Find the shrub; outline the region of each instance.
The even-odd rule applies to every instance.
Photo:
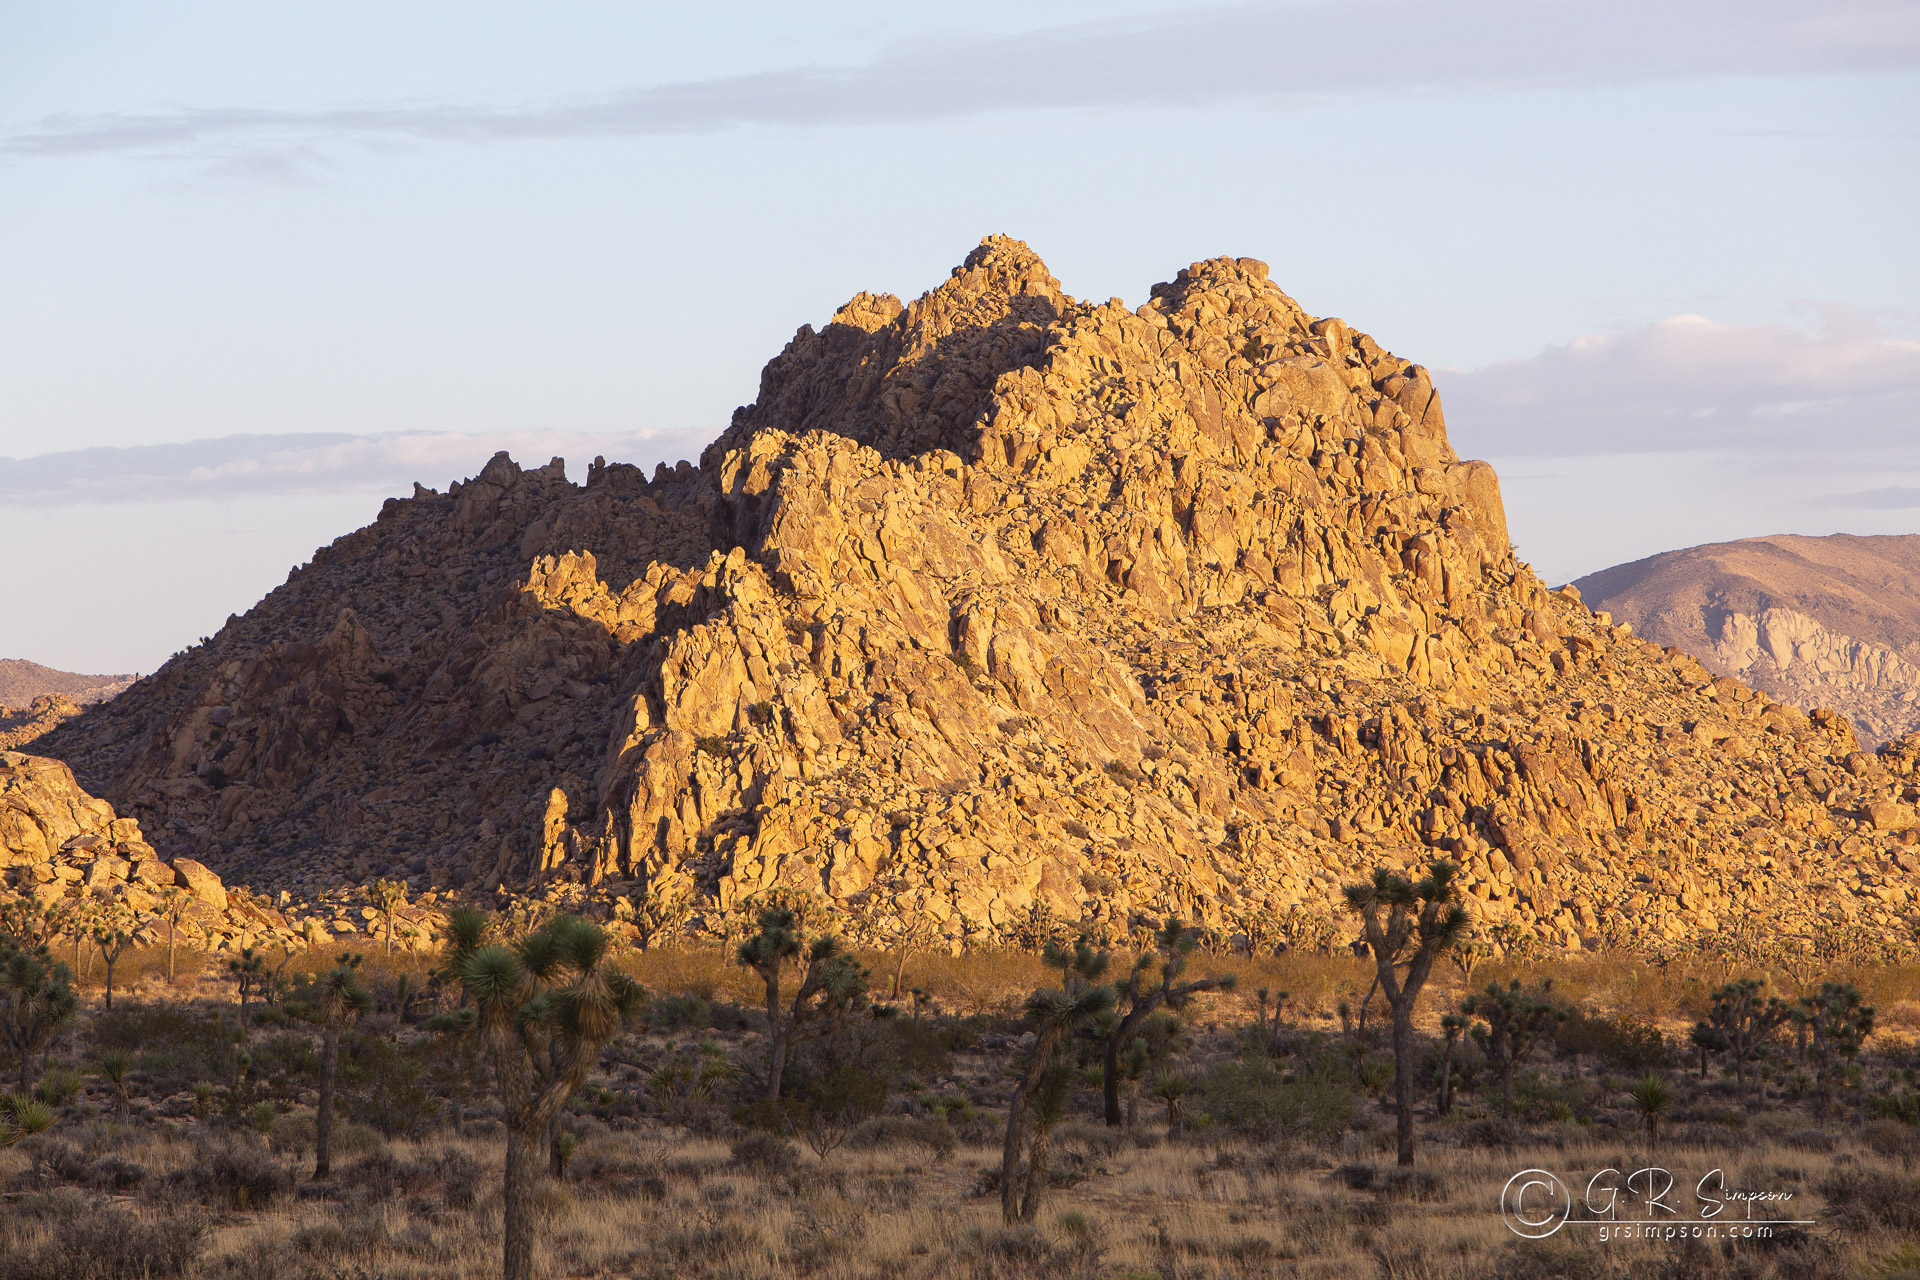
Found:
[[[440,1118],[441,1102],[422,1085],[427,1066],[425,1058],[433,1046],[410,1046],[405,1051],[377,1037],[359,1035],[341,1038],[341,1093],[338,1103],[341,1118],[373,1127],[388,1138],[422,1138]]]
[[[195,1140],[193,1158],[176,1175],[189,1193],[212,1206],[241,1210],[266,1208],[293,1188],[294,1173],[273,1156],[259,1136],[247,1131],[229,1131],[204,1135]]]
[[[1608,1069],[1642,1076],[1667,1064],[1668,1048],[1661,1032],[1647,1021],[1628,1015],[1596,1015],[1584,1010],[1576,1010],[1553,1030],[1555,1052],[1563,1057],[1576,1055],[1596,1058]]]
[[[1325,1140],[1345,1131],[1357,1107],[1357,1096],[1350,1082],[1332,1062],[1308,1063],[1289,1074],[1265,1060],[1238,1060],[1214,1065],[1197,1078],[1191,1110],[1201,1121],[1257,1137],[1268,1138],[1305,1133]]]
[[[662,996],[653,1002],[647,1013],[647,1020],[653,1027],[670,1029],[677,1028],[700,1029],[710,1027],[713,1019],[713,1009],[710,1001],[697,994]]]
[[[785,1174],[795,1168],[799,1160],[799,1150],[792,1142],[768,1132],[757,1132],[746,1135],[733,1144],[731,1150],[732,1161],[737,1167],[762,1176]]]
[[[11,1229],[0,1229],[0,1280],[153,1280],[181,1276],[199,1259],[208,1226],[197,1214],[144,1220],[117,1208],[89,1205],[84,1213],[59,1216],[46,1231],[33,1233],[37,1239],[17,1239]]]

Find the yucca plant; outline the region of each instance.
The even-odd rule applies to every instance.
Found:
[[[33,1100],[23,1093],[0,1093],[0,1148],[10,1147],[24,1138],[50,1129],[55,1121],[54,1112],[47,1106]]]
[[[1675,1094],[1671,1085],[1659,1075],[1650,1073],[1632,1085],[1628,1091],[1629,1098],[1647,1130],[1650,1146],[1657,1145],[1660,1122],[1675,1100]]]
[[[494,1066],[507,1132],[504,1189],[503,1280],[530,1280],[540,1137],[597,1061],[601,1047],[640,1005],[640,988],[610,964],[607,935],[595,925],[564,915],[509,946],[488,943],[489,920],[478,911],[461,907],[448,915],[446,962],[476,1006],[480,1035]]]
[[[130,1104],[126,1080],[134,1061],[131,1053],[123,1049],[116,1049],[103,1054],[99,1063],[99,1074],[112,1085],[116,1098],[116,1109],[123,1118],[128,1114]]]

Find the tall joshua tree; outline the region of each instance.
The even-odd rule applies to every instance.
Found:
[[[1179,982],[1198,939],[1178,918],[1168,918],[1155,936],[1155,948],[1140,955],[1119,993],[1128,1001],[1126,1012],[1113,1018],[1103,1037],[1103,1099],[1105,1124],[1115,1128],[1123,1124],[1121,1058],[1128,1044],[1160,1007],[1179,1013],[1198,994],[1212,990],[1230,991],[1237,985],[1237,975],[1229,974],[1186,982]],[[1156,962],[1160,971],[1157,985],[1150,980]]]
[[[93,939],[105,963],[105,1008],[110,1011],[112,1007],[115,965],[133,939],[130,930],[133,923],[131,912],[123,903],[112,903],[103,910],[93,930]]]
[[[1413,1017],[1417,1001],[1437,959],[1466,940],[1470,926],[1465,910],[1459,905],[1455,864],[1435,859],[1418,883],[1386,868],[1377,869],[1371,881],[1345,888],[1347,908],[1361,919],[1366,942],[1376,963],[1378,986],[1391,1011],[1395,1079],[1397,1158],[1400,1165],[1414,1164],[1415,1051],[1413,1037]]]
[[[316,1159],[313,1177],[319,1181],[330,1177],[331,1138],[340,1035],[374,1004],[371,995],[360,983],[355,972],[362,960],[361,955],[349,954],[324,975],[319,982],[314,1012],[318,1017],[324,1032],[319,1067],[319,1093],[315,1129]]]
[[[178,886],[170,886],[161,892],[156,914],[168,922],[167,949],[167,980],[171,986],[176,980],[176,940],[182,918],[193,900]]]
[[[572,916],[561,916],[509,946],[486,945],[489,922],[480,912],[464,907],[449,914],[447,963],[474,1002],[482,1041],[493,1063],[507,1130],[504,1193],[503,1280],[531,1280],[535,1189],[541,1163],[538,1156],[540,1137],[584,1079],[604,1044],[641,1001],[640,988],[610,964],[607,935],[596,926]]]
[[[769,1048],[766,1097],[775,1103],[780,1099],[787,1058],[794,1045],[826,1034],[862,1013],[868,1007],[868,972],[846,953],[838,937],[824,936],[806,946],[806,968],[790,1002],[782,999],[782,966],[803,951],[799,917],[785,906],[770,906],[761,911],[757,933],[738,946],[737,961],[760,975],[764,986]]]
[[[1022,1198],[1021,1160],[1031,1138],[1028,1112],[1068,1038],[1112,1010],[1117,995],[1113,986],[1102,981],[1110,962],[1108,952],[1094,949],[1083,937],[1071,949],[1049,943],[1044,956],[1046,963],[1062,972],[1062,986],[1033,992],[1026,1004],[1026,1015],[1035,1027],[1035,1042],[1009,1106],[1002,1158],[1001,1187],[1003,1218],[1007,1223],[1030,1219],[1038,1209],[1039,1192]],[[1045,1145],[1029,1153],[1025,1187],[1045,1187]],[[1036,1171],[1034,1160],[1043,1162]]]

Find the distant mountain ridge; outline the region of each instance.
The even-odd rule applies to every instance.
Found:
[[[66,720],[78,715],[84,706],[108,700],[133,684],[138,675],[86,675],[60,671],[22,659],[0,659],[0,751],[26,746]]]
[[[45,693],[62,695],[81,705],[104,701],[128,687],[138,678],[138,674],[91,675],[60,671],[29,660],[0,658],[0,706],[24,706]]]
[[[1818,537],[1783,535],[1679,549],[1586,576],[1575,583],[1590,606],[1609,611],[1648,638],[1692,653],[1717,674],[1733,676],[1782,700],[1809,708],[1827,706],[1850,717],[1864,742],[1883,742],[1920,728],[1920,535],[1842,536]]]

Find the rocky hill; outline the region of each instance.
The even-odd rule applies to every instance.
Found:
[[[1687,548],[1602,571],[1575,583],[1590,603],[1630,623],[1644,636],[1688,651],[1717,673],[1733,676],[1779,699],[1805,707],[1829,706],[1851,718],[1864,742],[1877,743],[1920,729],[1920,535],[1830,537],[1777,536]]]
[[[82,706],[111,698],[134,683],[135,675],[83,675],[59,671],[26,660],[0,659],[0,750],[12,749],[31,743],[59,723],[78,714]]]
[[[824,898],[872,935],[928,922],[954,941],[1007,937],[1061,920],[1116,933],[1169,911],[1253,938],[1326,936],[1343,884],[1375,865],[1445,852],[1462,862],[1485,930],[1565,946],[1678,939],[1764,920],[1771,936],[1904,935],[1916,883],[1913,751],[1862,752],[1844,717],[1799,712],[1609,623],[1514,559],[1492,468],[1455,456],[1430,374],[1337,319],[1310,317],[1250,258],[1196,262],[1135,307],[1072,300],[1024,244],[996,236],[914,303],[864,293],[790,342],[701,462],[645,474],[596,460],[582,486],[497,456],[475,480],[388,503],[376,523],[325,548],[243,618],[41,744],[146,823],[156,842],[264,887],[314,895],[346,877],[403,874],[418,888],[541,884],[621,913],[682,911],[709,930],[773,891]]]

